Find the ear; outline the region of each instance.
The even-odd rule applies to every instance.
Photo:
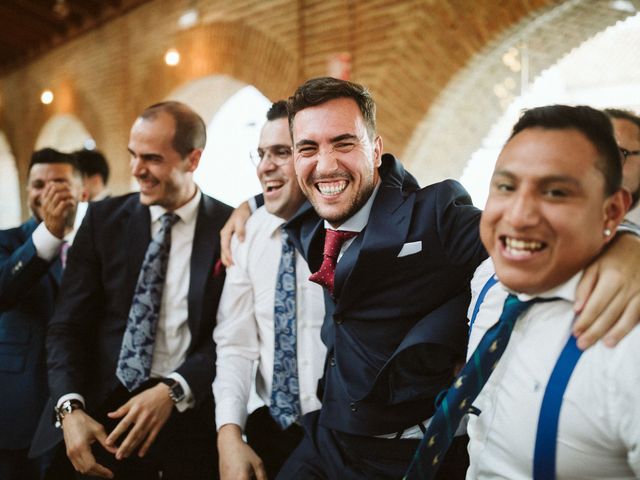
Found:
[[[606,236],[605,242],[609,242],[614,236],[613,234],[619,225],[623,220],[630,202],[630,195],[626,190],[620,189],[604,201],[604,218],[603,231],[609,230],[612,234]]]
[[[199,164],[203,150],[204,149],[193,149],[189,154],[187,158],[188,164],[188,171],[191,172],[195,171]]]
[[[381,136],[377,135],[373,142],[374,164],[376,168],[380,167],[381,163],[381,158],[383,151],[383,142]]]

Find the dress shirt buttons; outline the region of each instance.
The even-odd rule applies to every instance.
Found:
[[[350,404],[350,408],[352,412],[357,412],[358,408],[355,402],[351,402]]]

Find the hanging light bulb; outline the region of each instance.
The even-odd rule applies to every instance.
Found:
[[[170,66],[176,66],[180,61],[180,53],[174,48],[169,48],[165,54],[164,59],[165,63]]]
[[[43,104],[47,105],[51,104],[54,99],[54,95],[52,91],[48,89],[45,89],[41,94],[40,99]]]

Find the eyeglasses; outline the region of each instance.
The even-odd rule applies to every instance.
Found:
[[[265,148],[250,152],[250,157],[253,165],[257,168],[264,159],[269,155],[270,161],[277,166],[282,166],[288,163],[292,154],[292,150],[290,147],[281,145],[275,145]]]
[[[626,162],[626,161],[629,156],[640,155],[640,150],[631,151],[624,148],[620,147],[620,151],[623,157],[623,163]]]

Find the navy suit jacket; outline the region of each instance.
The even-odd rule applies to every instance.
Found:
[[[83,394],[89,414],[98,410],[119,384],[115,372],[135,286],[151,235],[149,207],[140,204],[138,193],[91,203],[71,249],[62,283],[62,294],[48,330],[47,341],[47,358],[51,399],[53,403],[64,394],[73,392]],[[213,409],[211,386],[215,373],[215,350],[212,337],[216,311],[224,280],[224,269],[216,268],[220,253],[219,232],[231,213],[233,208],[203,194],[197,218],[190,264],[190,281],[188,295],[188,322],[191,334],[191,340],[185,361],[176,371],[184,377],[193,392],[198,409],[205,401]],[[52,434],[51,410],[45,409],[34,443],[40,448],[45,448],[53,441],[61,439],[60,435]]]
[[[469,282],[475,269],[487,255],[479,239],[478,223],[481,212],[473,206],[467,192],[456,181],[447,181],[419,189],[414,179],[392,155],[383,155],[380,171],[382,182],[374,201],[367,225],[345,252],[337,265],[334,298],[325,291],[326,315],[322,334],[328,350],[325,374],[320,383],[322,406],[320,421],[325,427],[348,433],[367,435],[387,434],[415,425],[433,414],[435,396],[452,381],[455,362],[464,359],[467,336],[466,312],[469,300]],[[324,239],[323,222],[307,202],[287,225],[291,238],[307,260],[311,271],[316,271],[321,264]],[[421,242],[420,252],[398,257],[404,243]]]
[[[0,231],[0,383],[4,392],[0,395],[0,449],[12,449],[25,448],[30,445],[38,419],[47,397],[46,370],[44,340],[47,324],[53,313],[55,299],[61,274],[61,266],[59,260],[50,263],[38,257],[31,236],[39,223],[33,218],[16,228]]]

